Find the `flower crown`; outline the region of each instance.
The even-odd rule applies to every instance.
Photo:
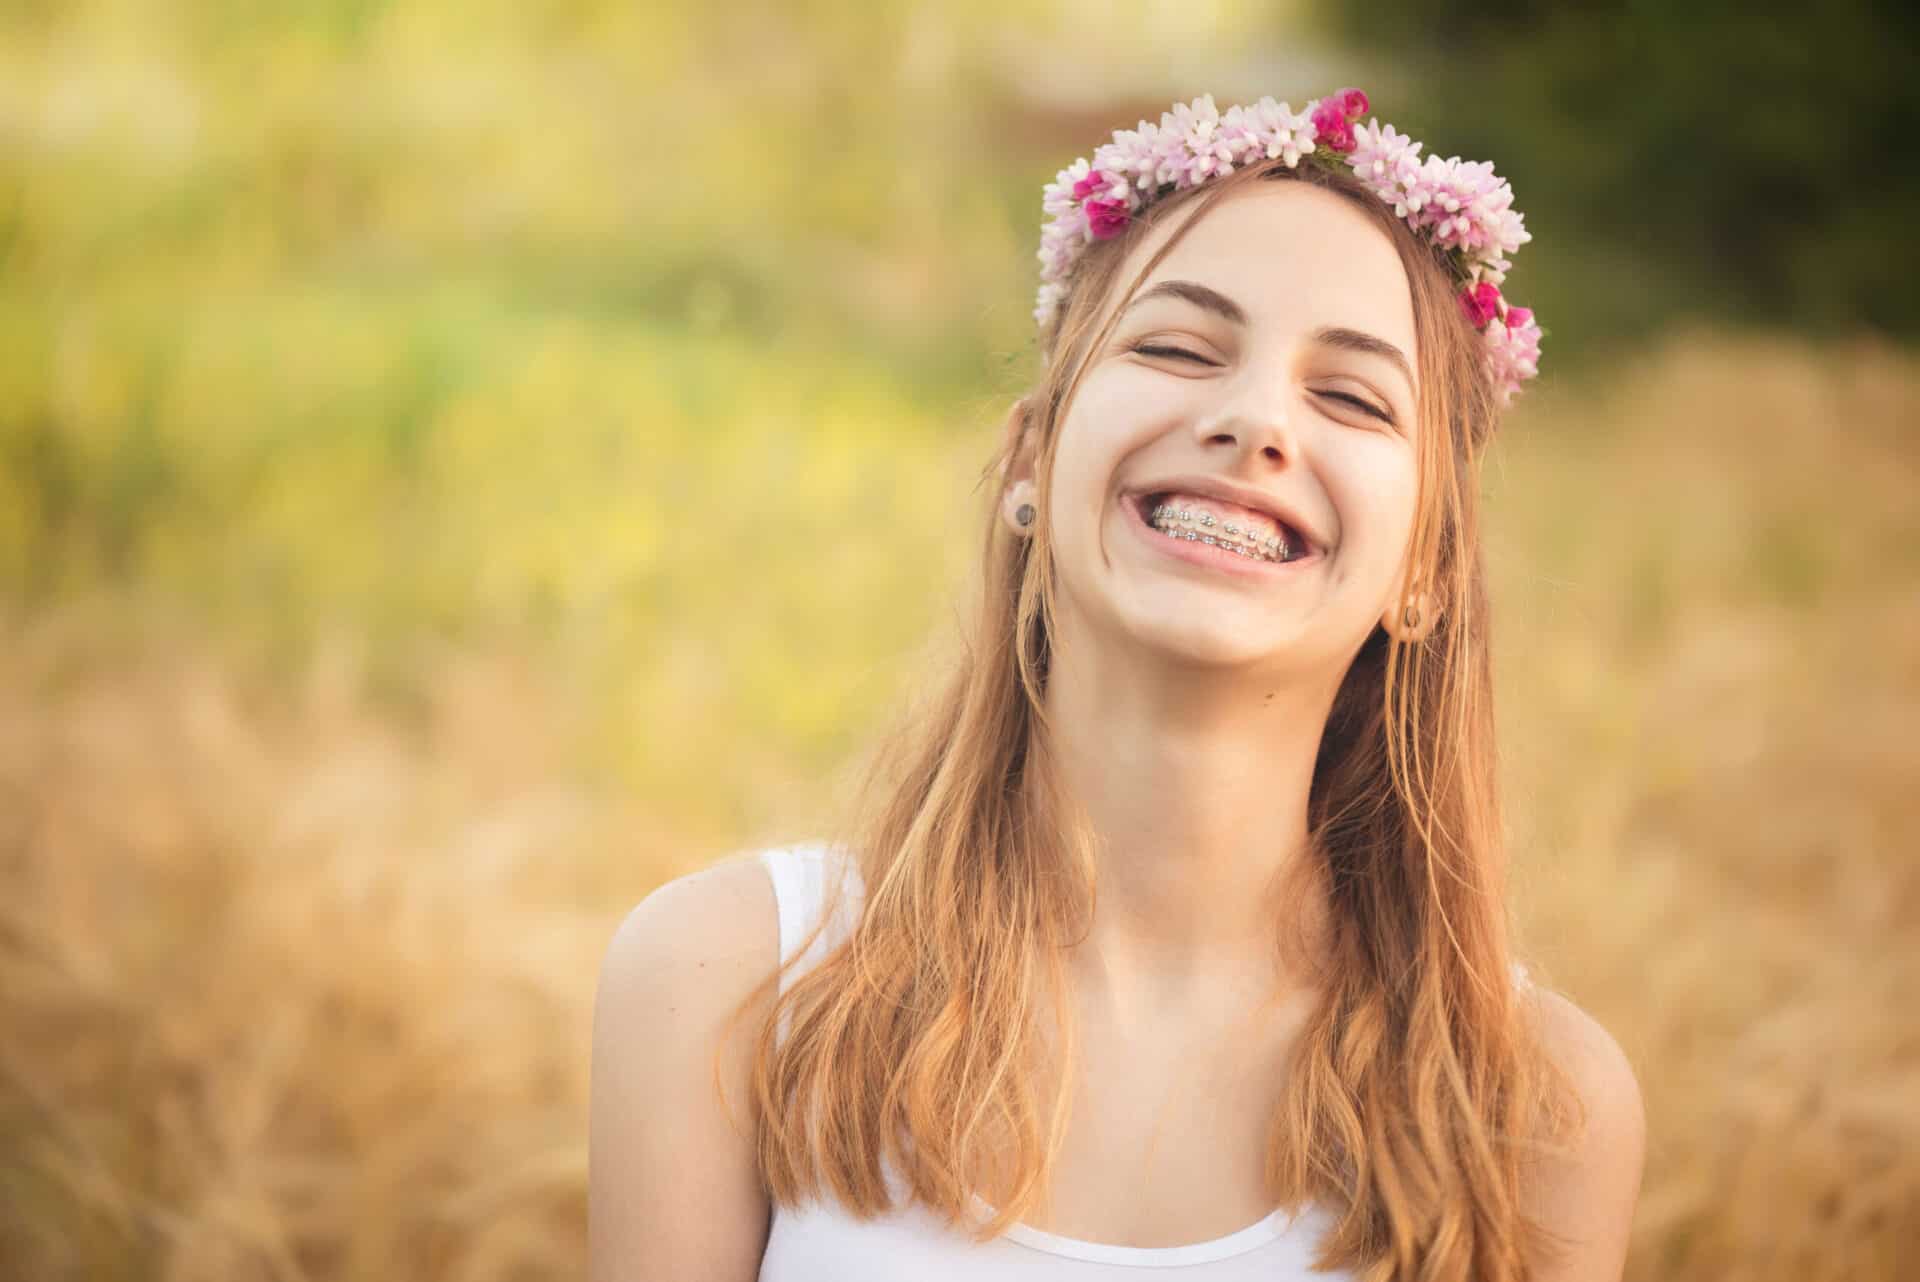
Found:
[[[1310,102],[1300,114],[1266,96],[1251,106],[1234,105],[1222,116],[1210,94],[1164,112],[1157,127],[1142,119],[1137,130],[1116,130],[1111,141],[1064,169],[1043,190],[1044,222],[1038,256],[1043,268],[1034,319],[1043,330],[1055,319],[1066,297],[1069,269],[1087,244],[1122,234],[1132,217],[1158,198],[1233,172],[1235,167],[1281,156],[1290,169],[1309,159],[1334,170],[1343,163],[1402,220],[1440,250],[1459,286],[1458,303],[1485,341],[1485,354],[1503,405],[1537,372],[1542,331],[1528,308],[1509,306],[1499,289],[1512,265],[1508,256],[1530,239],[1507,182],[1494,174],[1490,163],[1418,155],[1423,147],[1388,125],[1358,122],[1370,109],[1369,98],[1355,87]]]

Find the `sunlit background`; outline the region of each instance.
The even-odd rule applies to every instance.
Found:
[[[1920,751],[1920,406],[1916,27],[1859,0],[1784,25],[1745,5],[1594,4],[1550,18],[1490,0],[1225,3],[516,0],[4,0],[0,42],[0,1277],[30,1279],[549,1279],[584,1270],[587,1040],[596,963],[618,917],[658,882],[750,845],[810,836],[851,761],[953,628],[985,497],[973,488],[1007,405],[1031,380],[1041,184],[1110,134],[1190,97],[1307,99],[1352,83],[1431,150],[1495,161],[1534,232],[1508,287],[1552,332],[1486,473],[1517,914],[1530,961],[1613,1031],[1638,1066],[1652,1130],[1630,1279],[1898,1279],[1920,1258]]]

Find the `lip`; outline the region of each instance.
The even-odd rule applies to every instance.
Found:
[[[1126,501],[1138,510],[1151,495],[1177,492],[1213,498],[1260,512],[1275,519],[1300,536],[1309,550],[1306,559],[1325,551],[1324,541],[1299,515],[1272,495],[1213,476],[1203,475],[1184,475],[1161,479],[1127,493]]]
[[[1307,552],[1300,557],[1284,562],[1257,561],[1203,542],[1172,538],[1151,526],[1146,519],[1142,500],[1155,491],[1147,491],[1128,496],[1122,503],[1128,525],[1139,532],[1141,537],[1162,553],[1198,566],[1256,580],[1272,580],[1284,577],[1321,559],[1319,547],[1309,540]]]

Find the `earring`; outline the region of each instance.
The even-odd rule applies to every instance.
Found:
[[[1410,631],[1418,628],[1421,620],[1421,613],[1417,605],[1408,602],[1403,611],[1403,624]]]
[[[1030,526],[1036,515],[1035,506],[1029,503],[1024,503],[1019,506],[1015,514],[1016,521],[1023,527]]]

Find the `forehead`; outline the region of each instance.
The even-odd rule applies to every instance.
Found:
[[[1257,182],[1227,198],[1199,219],[1139,288],[1143,292],[1161,279],[1197,280],[1231,297],[1246,313],[1253,331],[1302,332],[1322,326],[1343,326],[1376,334],[1415,355],[1415,332],[1411,291],[1399,255],[1387,235],[1344,197],[1299,181]],[[1120,278],[1123,286],[1147,259],[1193,215],[1186,211],[1154,228],[1132,252]],[[1139,312],[1188,308],[1188,303],[1163,301],[1146,304]]]

